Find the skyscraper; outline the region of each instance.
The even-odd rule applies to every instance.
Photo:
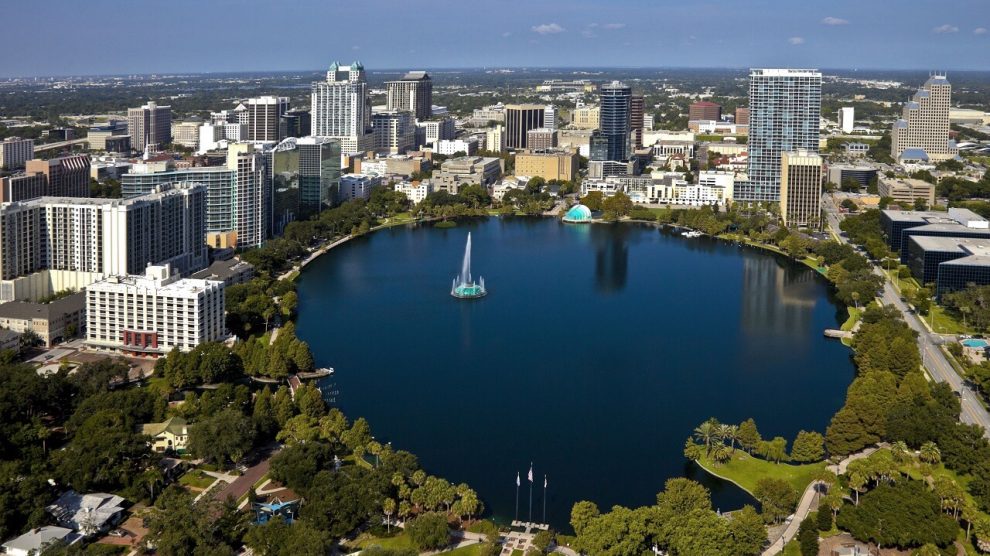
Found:
[[[631,100],[631,108],[630,125],[632,133],[632,144],[633,150],[643,148],[643,136],[645,108],[645,99],[642,93],[637,93],[632,95]]]
[[[522,149],[527,148],[527,134],[529,130],[544,127],[545,106],[532,104],[514,104],[505,106],[506,140],[506,149]]]
[[[820,155],[807,151],[782,152],[781,159],[781,173],[780,190],[781,216],[785,226],[819,229],[821,221],[822,167],[823,161]]]
[[[599,129],[601,136],[607,140],[608,144],[603,160],[614,161],[625,161],[629,159],[631,154],[630,141],[632,97],[630,87],[618,81],[613,81],[602,86],[600,96],[600,120]]]
[[[695,121],[698,120],[708,120],[719,121],[721,118],[721,105],[708,101],[699,101],[689,105],[689,120]]]
[[[855,107],[841,107],[838,112],[838,125],[843,133],[851,133],[854,127],[855,111]]]
[[[272,169],[273,197],[272,219],[273,235],[280,236],[289,222],[314,214],[331,206],[334,201],[339,184],[341,170],[339,142],[333,139],[314,137],[305,137],[296,140],[280,143],[273,153]]]
[[[247,114],[248,135],[247,140],[252,141],[263,141],[276,142],[285,137],[280,132],[280,119],[289,109],[289,97],[263,96],[255,98],[248,99],[246,104]]]
[[[291,137],[305,137],[311,135],[311,116],[310,111],[306,110],[295,109],[287,112],[281,116],[279,126],[279,133],[282,138]]]
[[[136,108],[129,108],[127,116],[128,126],[128,131],[131,136],[132,148],[139,151],[144,151],[148,145],[160,148],[167,144],[171,143],[171,106],[158,106],[154,101],[149,101],[146,105]]]
[[[349,154],[369,150],[373,144],[373,137],[371,125],[371,107],[363,65],[357,62],[344,66],[335,61],[328,70],[326,81],[313,83],[311,89],[312,131],[314,136],[333,138],[340,141],[342,152]]]
[[[417,120],[428,120],[432,115],[432,78],[424,71],[412,71],[405,74],[400,81],[386,81],[387,97],[387,110],[392,111],[405,111],[412,112]]]
[[[749,139],[748,181],[738,181],[733,189],[736,201],[764,202],[776,202],[780,200],[780,168],[781,154],[788,151],[803,150],[813,153],[818,153],[822,75],[817,70],[805,69],[751,69],[750,74],[749,105]]]
[[[89,187],[91,163],[88,155],[69,155],[47,160],[35,159],[26,161],[24,173],[0,179],[0,203],[19,201],[45,196],[72,197],[90,197]]]
[[[272,208],[271,173],[270,166],[272,154],[256,150],[251,143],[239,143],[228,146],[227,168],[236,172],[233,179],[231,224],[228,230],[236,230],[238,247],[259,246],[271,235],[271,212]]]
[[[402,154],[415,148],[416,138],[416,125],[413,113],[408,111],[389,111],[376,113],[372,117],[372,124],[375,142],[374,147],[377,152],[385,154]]]
[[[907,149],[922,149],[931,161],[939,161],[953,158],[958,152],[954,142],[949,139],[949,110],[951,99],[951,85],[946,76],[934,74],[925,83],[903,107],[902,118],[895,121],[892,131],[891,155],[895,160]]]

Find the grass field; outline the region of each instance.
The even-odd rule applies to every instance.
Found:
[[[363,535],[359,537],[356,543],[357,547],[361,549],[368,548],[374,546],[379,546],[383,548],[414,548],[413,544],[409,536],[403,532],[392,537],[380,538],[367,535]]]
[[[711,474],[734,482],[752,494],[758,481],[763,478],[776,478],[785,480],[790,484],[800,493],[811,483],[813,475],[826,466],[824,462],[803,465],[777,464],[753,457],[742,450],[737,449],[731,459],[724,464],[718,465],[706,457],[698,461],[699,465]]]
[[[958,334],[969,334],[973,332],[970,328],[947,313],[943,307],[933,303],[931,314],[924,317],[924,321],[937,333]],[[915,278],[898,278],[896,269],[886,273],[896,287],[897,291],[903,296],[909,299],[912,293],[917,290],[920,286]]]
[[[214,482],[215,478],[205,474],[202,470],[194,469],[181,476],[179,480],[180,484],[200,489],[205,489],[211,485]]]
[[[846,321],[841,325],[840,329],[843,331],[848,331],[852,329],[859,320],[862,314],[863,308],[849,307],[847,309],[849,315]]]
[[[781,552],[782,556],[802,556],[801,553],[800,544],[796,540],[792,540],[792,541],[786,544],[782,553]]]

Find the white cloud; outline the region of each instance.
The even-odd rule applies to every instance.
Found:
[[[563,27],[556,23],[551,23],[547,24],[543,24],[531,27],[532,31],[541,35],[557,34],[566,31]]]
[[[959,28],[953,25],[949,24],[943,24],[932,29],[933,32],[941,34],[948,33],[955,33],[959,31]]]
[[[502,37],[505,38],[512,36],[513,33],[510,31],[506,31],[501,34]]]
[[[805,40],[803,37],[795,36],[796,37],[792,37],[788,38],[788,42],[792,45],[799,45],[804,44]]]
[[[603,25],[604,29],[615,30],[624,28],[627,25],[623,23],[608,23]]]
[[[845,25],[849,24],[849,21],[845,19],[830,16],[825,18],[820,22],[823,24],[833,26],[841,25]]]
[[[980,27],[973,30],[973,34],[980,35],[987,34],[988,32],[987,28]]]

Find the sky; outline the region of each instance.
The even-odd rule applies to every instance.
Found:
[[[367,69],[486,67],[805,67],[863,69],[990,70],[990,0],[298,0],[3,0],[4,15],[0,32],[8,48],[0,60],[0,77],[26,76],[217,72],[323,69],[332,61],[362,60]],[[25,45],[13,55],[11,45]]]

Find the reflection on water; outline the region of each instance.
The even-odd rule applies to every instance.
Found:
[[[626,285],[628,274],[629,240],[631,232],[635,231],[631,226],[609,226],[607,230],[594,230],[592,234],[592,244],[595,251],[595,272],[596,286],[598,290],[605,293],[621,291]]]
[[[746,335],[763,337],[774,336],[786,336],[800,342],[807,342],[814,309],[817,298],[814,294],[816,286],[814,274],[794,265],[784,265],[776,257],[764,256],[746,256],[743,262],[743,290],[741,300],[741,328]]]

